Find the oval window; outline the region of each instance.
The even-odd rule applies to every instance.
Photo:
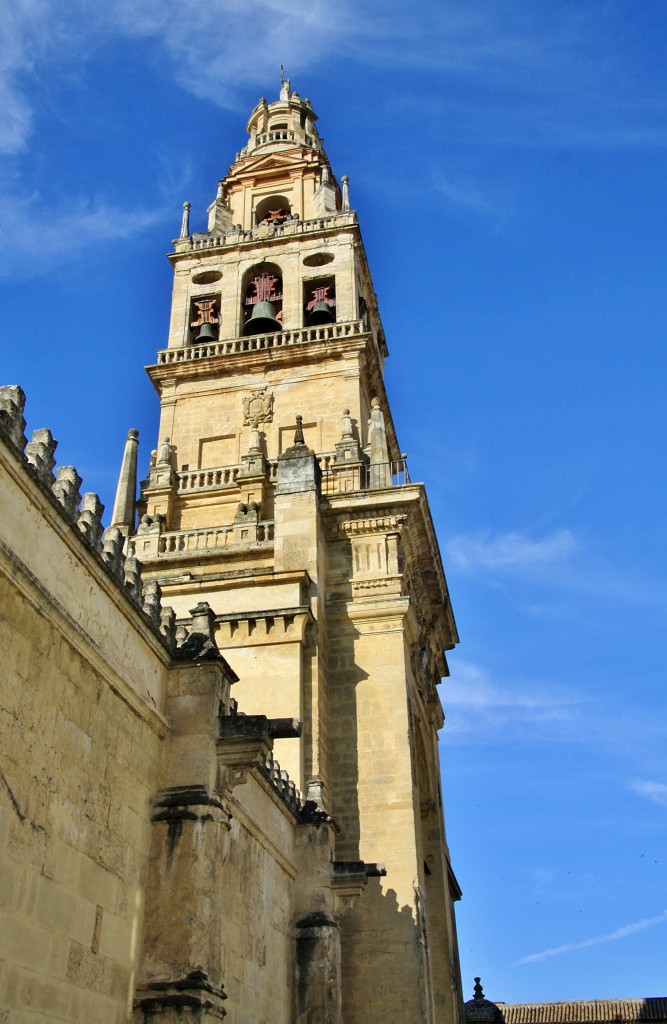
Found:
[[[323,252],[304,257],[303,264],[308,267],[321,267],[334,261],[334,255],[330,253],[325,253]]]
[[[193,284],[208,284],[216,282],[222,278],[222,272],[218,271],[204,271],[193,275],[192,280]]]

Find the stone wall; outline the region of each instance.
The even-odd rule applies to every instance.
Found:
[[[47,480],[52,469],[37,461],[34,447],[27,446],[30,464],[22,453],[21,396],[3,389],[0,398],[0,506],[0,649],[4,663],[0,679],[0,958],[0,1005],[11,1021],[119,1022],[127,1019],[138,962],[150,828],[149,815],[166,724],[160,712],[170,655],[143,613],[113,575],[95,544],[89,541]]]
[[[0,676],[0,1022],[32,1024],[42,1021],[94,1024],[229,1020],[231,1024],[341,1023],[342,990],[339,919],[365,886],[366,868],[360,861],[333,864],[335,825],[317,800],[305,801],[271,755],[275,738],[298,751],[298,727],[289,718],[240,713],[229,691],[237,677],[216,646],[216,618],[206,602],[197,603],[176,644],[173,610],[162,609],[155,581],[142,582],[140,563],[123,555],[123,540],[116,527],[101,531],[101,505],[95,495],[79,496],[80,479],[70,466],[53,473],[55,444],[48,431],[37,431],[26,444],[21,389],[0,387],[0,647],[4,670]]]

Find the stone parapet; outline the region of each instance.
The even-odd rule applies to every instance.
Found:
[[[158,366],[220,357],[287,347],[305,345],[316,342],[325,342],[362,335],[367,331],[363,321],[358,320],[345,323],[336,323],[311,327],[216,341],[200,345],[162,349],[157,352]]]
[[[91,492],[81,495],[80,488],[82,481],[73,466],[59,466],[54,475],[55,461],[54,454],[57,444],[46,427],[36,430],[29,444],[23,434],[25,395],[18,386],[2,386],[0,390],[0,437],[11,454],[6,466],[25,493],[35,486],[58,516],[62,524],[70,528],[69,537],[93,556],[97,567],[113,580],[119,590],[134,607],[150,630],[171,653],[174,648],[174,635],[169,629],[170,620],[169,609],[162,609],[159,588],[153,581],[147,589],[141,579],[142,565],[126,552],[123,535],[118,528],[111,526],[104,530],[101,520],[104,508],[97,495]]]
[[[174,240],[174,249],[177,254],[206,251],[239,245],[245,243],[254,243],[274,238],[282,240],[294,236],[307,236],[357,224],[357,217],[355,211],[348,211],[327,216],[304,220],[295,219],[279,225],[260,224],[244,231],[239,224],[222,235],[198,234]]]

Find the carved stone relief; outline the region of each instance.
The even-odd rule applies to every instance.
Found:
[[[250,394],[242,398],[244,413],[244,425],[263,422],[272,422],[273,416],[273,407],[274,397],[272,392],[268,392],[267,388],[253,389]]]

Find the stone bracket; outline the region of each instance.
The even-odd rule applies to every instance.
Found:
[[[331,879],[331,887],[334,893],[336,913],[345,915],[353,906],[356,899],[361,895],[369,877],[386,876],[386,869],[383,863],[366,863],[362,861],[334,861],[330,863]]]
[[[272,750],[273,744],[269,719],[262,715],[230,715],[219,718],[219,736],[216,747],[219,775],[219,787],[221,792],[228,792],[236,786],[244,784],[249,771],[262,765]]]
[[[228,997],[222,987],[217,988],[209,981],[206,972],[201,970],[194,970],[181,979],[151,982],[138,990],[134,1000],[135,1020],[151,1020],[155,1017],[162,1020],[185,1021],[196,1021],[222,1020],[227,1013],[222,1002]]]

